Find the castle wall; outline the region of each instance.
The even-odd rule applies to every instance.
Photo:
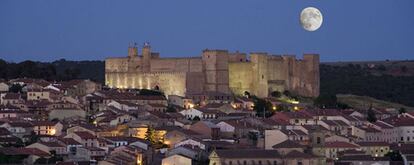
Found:
[[[105,74],[107,83],[109,87],[127,88],[146,89],[153,89],[157,86],[167,95],[177,95],[184,96],[186,92],[186,73],[164,72],[143,73],[131,72],[114,72]]]
[[[243,95],[245,91],[252,92],[253,86],[253,64],[249,62],[232,62],[234,63],[229,63],[229,86],[231,91],[236,95]]]
[[[178,72],[202,72],[202,62],[201,58],[162,58],[158,59],[152,59],[151,62],[151,72],[161,72],[165,71]]]

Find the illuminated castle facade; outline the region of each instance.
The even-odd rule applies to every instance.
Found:
[[[319,55],[315,54],[305,54],[301,60],[296,59],[294,55],[272,55],[265,53],[250,53],[250,56],[238,52],[232,53],[225,50],[203,50],[201,56],[195,57],[161,58],[159,53],[152,52],[149,44],[144,44],[141,54],[138,54],[138,49],[135,44],[129,46],[127,57],[106,58],[105,63],[105,83],[110,87],[117,88],[158,89],[163,91],[167,95],[173,94],[183,96],[197,95],[208,92],[216,92],[228,94],[242,95],[245,91],[260,97],[267,97],[273,91],[278,91],[283,92],[285,89],[303,96],[314,97],[319,96]]]

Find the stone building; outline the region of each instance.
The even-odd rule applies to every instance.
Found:
[[[301,60],[296,59],[294,55],[272,55],[265,53],[251,53],[250,56],[238,52],[232,53],[225,50],[203,50],[201,57],[160,58],[160,54],[152,52],[149,44],[144,44],[141,55],[138,54],[138,49],[135,44],[129,46],[127,57],[123,57],[107,58],[105,62],[105,84],[110,87],[119,88],[160,89],[167,95],[176,95],[189,97],[198,95],[209,92],[214,92],[228,94],[242,95],[246,91],[260,97],[267,97],[273,91],[282,91],[286,90],[304,96],[315,97],[319,95],[319,55],[315,54],[305,54]]]

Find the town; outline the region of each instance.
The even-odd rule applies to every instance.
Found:
[[[101,84],[85,79],[56,82],[49,82],[41,79],[20,78],[0,82],[1,100],[0,121],[0,163],[5,164],[128,164],[157,164],[170,165],[174,164],[247,165],[253,164],[272,165],[295,164],[301,165],[316,164],[344,164],[348,163],[359,164],[411,164],[414,160],[414,113],[399,109],[382,108],[354,109],[350,108],[322,109],[308,102],[302,102],[288,91],[273,92],[267,97],[259,98],[246,92],[238,96],[211,92],[194,98],[175,95],[166,95],[158,89],[127,89],[109,88]]]

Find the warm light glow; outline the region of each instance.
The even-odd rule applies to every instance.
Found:
[[[294,110],[299,110],[299,107],[295,106],[294,105]]]
[[[189,106],[191,108],[195,107],[193,106],[195,105],[190,103]]]
[[[238,107],[234,104],[232,104],[232,107],[235,109]]]
[[[55,129],[51,129],[50,131],[50,135],[55,135],[56,134],[56,130]]]
[[[96,125],[97,125],[97,121],[93,121],[93,124]]]
[[[278,108],[275,106],[273,106],[272,109],[275,110]]]

